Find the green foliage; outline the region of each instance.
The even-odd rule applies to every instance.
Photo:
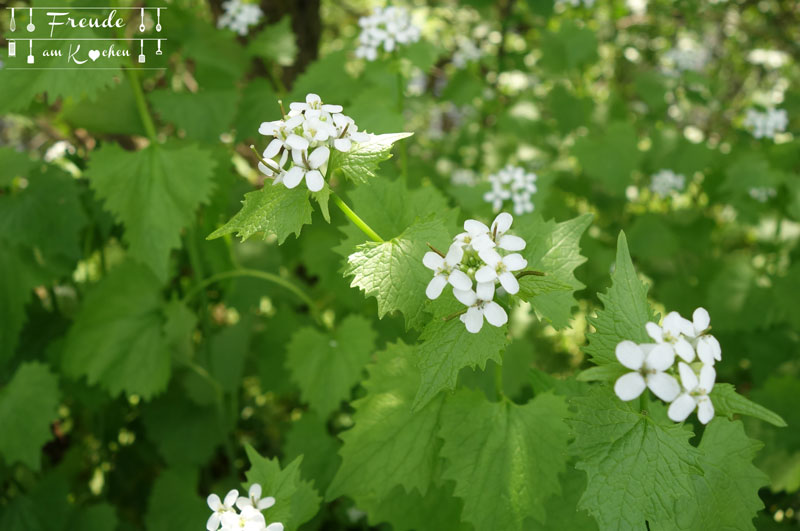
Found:
[[[444,441],[441,453],[446,460],[444,477],[456,481],[455,495],[464,501],[463,518],[479,529],[499,528],[513,530],[527,529],[525,522],[529,517],[543,522],[546,518],[544,503],[551,495],[560,493],[558,474],[564,471],[569,430],[563,419],[568,412],[564,398],[544,393],[522,406],[505,401],[494,403],[486,401],[482,393],[463,390],[449,397],[443,410],[441,435]],[[491,503],[487,499],[487,493],[491,493]]]
[[[596,180],[605,192],[621,196],[631,181],[631,175],[641,159],[641,154],[637,148],[637,138],[635,130],[630,124],[616,122],[609,125],[604,130],[594,132],[588,136],[580,138],[575,144],[574,153],[578,159],[584,172],[592,179]]]
[[[413,133],[393,133],[373,136],[369,141],[355,144],[348,152],[341,152],[335,149],[331,154],[330,164],[334,171],[341,171],[345,178],[357,183],[363,183],[375,177],[379,164],[391,157],[391,150],[394,143],[413,135]]]

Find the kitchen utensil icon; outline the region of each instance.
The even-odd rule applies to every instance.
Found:
[[[141,63],[145,63],[146,59],[143,49],[143,40],[140,40],[140,53],[138,57],[138,62]]]
[[[11,8],[11,17],[10,24],[9,28],[12,33],[16,30],[15,13],[15,8]]]
[[[15,57],[16,55],[16,42],[14,41],[9,41],[8,52],[8,56],[11,57]]]
[[[160,38],[157,42],[158,45],[157,50],[155,53],[157,55],[162,55],[161,44],[161,40]]]
[[[27,63],[29,64],[33,64],[34,62],[34,57],[32,53],[32,40],[29,40],[29,54],[27,58]]]
[[[157,8],[157,20],[156,31],[159,32],[160,32],[162,28],[160,22],[160,8]]]
[[[140,13],[141,15],[141,22],[139,27],[139,31],[142,32],[144,32],[146,28],[145,26],[144,19],[144,8],[142,8]]]
[[[33,10],[31,7],[29,10],[29,22],[27,26],[27,31],[32,33],[35,29],[35,25],[33,23]]]

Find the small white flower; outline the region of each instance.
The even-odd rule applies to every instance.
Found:
[[[675,355],[669,345],[644,344],[640,345],[628,340],[619,343],[615,350],[616,356],[622,365],[634,371],[626,374],[617,379],[614,388],[616,394],[622,401],[630,401],[641,395],[645,388],[649,388],[657,397],[667,402],[674,400],[680,392],[680,386],[675,378],[665,372],[673,364]]]
[[[670,344],[674,349],[676,354],[688,363],[692,362],[695,357],[695,352],[691,343],[683,336],[694,337],[694,328],[693,323],[682,317],[676,312],[670,312],[664,319],[661,328],[656,323],[648,322],[646,325],[646,330],[649,336],[658,344]]]
[[[250,26],[257,25],[262,17],[263,13],[258,5],[253,3],[245,3],[240,0],[228,0],[222,3],[224,13],[220,17],[217,24],[218,28],[228,28],[243,36],[248,34]]]
[[[679,174],[675,174],[672,170],[662,170],[652,176],[650,188],[656,195],[663,197],[667,196],[674,192],[679,192],[683,190],[685,186],[685,177]]]
[[[238,515],[235,511],[229,512],[225,512],[222,516],[222,527],[223,531],[264,531],[266,524],[265,518],[261,512],[250,506],[246,506]]]
[[[325,183],[324,178],[319,168],[328,161],[330,154],[329,147],[322,146],[317,148],[308,156],[306,151],[301,149],[292,149],[292,156],[294,164],[283,176],[283,183],[287,188],[292,189],[296,187],[304,178],[307,186],[310,191],[315,192],[322,190]]]
[[[479,252],[479,256],[486,264],[476,271],[475,276],[476,281],[480,283],[493,283],[497,279],[508,294],[516,294],[519,290],[519,283],[513,272],[523,270],[527,265],[527,261],[520,254],[516,253],[502,256],[493,249],[485,249]]]
[[[534,205],[530,198],[537,190],[536,181],[537,177],[535,173],[527,172],[523,168],[508,165],[494,174],[490,175],[488,179],[492,187],[490,191],[484,194],[484,200],[491,203],[495,212],[499,211],[502,207],[505,200],[510,199],[514,202],[514,214],[521,215],[534,211]]]
[[[319,95],[312,93],[307,94],[305,103],[299,102],[294,102],[290,104],[290,111],[289,116],[295,116],[302,113],[306,115],[306,117],[317,117],[321,112],[330,113],[340,113],[343,109],[342,105],[328,104],[323,104]]]
[[[242,511],[245,507],[252,507],[260,511],[267,509],[275,504],[275,497],[268,497],[262,498],[262,488],[260,484],[255,483],[249,488],[248,497],[239,497],[236,502],[236,506]]]
[[[436,252],[427,252],[423,258],[423,264],[428,268],[434,271],[434,277],[429,283],[426,289],[426,296],[430,299],[437,299],[448,282],[456,289],[469,290],[472,285],[472,281],[469,276],[458,268],[463,256],[464,252],[461,246],[456,243],[452,243],[444,259]]]
[[[496,212],[501,209],[505,201],[511,198],[511,193],[509,189],[502,184],[497,182],[492,182],[492,186],[491,190],[485,193],[483,197],[484,201],[491,203],[494,211]]]
[[[228,514],[235,511],[233,507],[237,500],[239,492],[235,489],[231,489],[222,501],[217,494],[210,494],[207,498],[207,503],[209,507],[213,512],[207,521],[207,531],[217,531],[224,515]]]
[[[782,109],[774,109],[770,108],[764,112],[760,112],[754,109],[748,109],[744,123],[745,127],[750,128],[754,137],[759,139],[765,137],[773,139],[776,133],[785,131],[788,124],[788,116],[786,110]]]
[[[409,11],[402,7],[391,6],[383,8],[375,8],[372,15],[360,18],[359,23],[362,29],[359,38],[359,45],[355,52],[356,56],[372,61],[378,58],[378,52],[381,47],[387,52],[392,52],[398,44],[408,44],[418,41],[420,37],[420,29],[413,24]]]
[[[708,311],[701,307],[695,310],[693,314],[693,322],[692,322],[694,333],[692,337],[696,338],[695,349],[698,357],[705,365],[712,365],[717,361],[721,361],[721,347],[717,339],[713,336],[706,333],[710,327],[710,317]]]
[[[466,329],[471,333],[478,333],[482,328],[484,319],[495,327],[499,327],[508,322],[508,316],[504,309],[498,304],[492,300],[494,293],[494,283],[482,286],[479,282],[478,287],[480,292],[484,287],[488,292],[482,293],[483,297],[479,297],[475,291],[469,290],[458,290],[454,289],[454,294],[460,302],[469,307],[466,313],[460,316],[460,320],[466,325]],[[489,290],[489,286],[491,286],[491,295],[486,297]]]
[[[685,363],[680,362],[678,367],[682,386],[684,391],[673,401],[668,410],[668,417],[675,422],[682,422],[697,408],[698,418],[702,424],[706,424],[714,418],[714,406],[709,396],[715,383],[716,373],[713,367],[709,365],[702,365],[699,379],[690,366]]]
[[[761,203],[765,203],[777,195],[776,189],[771,187],[751,187],[748,191],[748,195],[752,198]]]

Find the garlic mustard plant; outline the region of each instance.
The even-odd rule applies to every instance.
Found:
[[[384,8],[376,7],[371,15],[360,18],[358,23],[361,28],[361,32],[359,36],[359,45],[355,52],[357,57],[373,61],[377,59],[381,50],[388,53],[393,52],[400,45],[407,45],[419,41],[421,33],[420,29],[412,21],[410,12],[406,8],[398,6],[389,6]]]
[[[778,109],[770,108],[763,112],[753,109],[748,109],[743,124],[746,128],[750,129],[753,136],[758,139],[765,138],[773,139],[776,133],[784,132],[788,124],[788,115],[786,109]]]
[[[516,215],[521,215],[534,211],[534,205],[530,198],[537,190],[536,181],[537,177],[535,173],[527,172],[524,168],[508,165],[494,174],[490,175],[488,179],[492,189],[484,194],[484,201],[491,203],[495,212],[500,211],[507,200],[511,199],[513,203],[513,210]]]
[[[263,17],[263,12],[257,3],[245,2],[242,0],[227,0],[221,4],[224,11],[217,23],[219,28],[225,28],[230,29],[242,36],[248,35],[251,27],[257,25]]]
[[[217,494],[208,495],[207,504],[213,512],[206,524],[207,531],[283,531],[284,527],[282,523],[272,523],[268,525],[262,512],[275,504],[275,499],[271,497],[261,498],[262,491],[261,484],[251,484],[246,497],[240,497],[238,490],[234,489],[228,492],[222,501]]]

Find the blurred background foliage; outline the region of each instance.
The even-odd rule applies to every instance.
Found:
[[[336,337],[339,321],[368,334],[367,353],[407,334],[399,316],[376,319],[376,303],[350,287],[341,272],[345,219],[335,213],[328,225],[317,211],[299,239],[204,240],[237,209],[243,193],[261,185],[249,144],[264,148],[258,125],[281,117],[277,100],[301,102],[309,91],[342,106],[361,128],[374,132],[414,131],[403,152],[381,167],[380,179],[396,180],[407,163],[409,180],[399,193],[431,195],[461,208],[463,215],[491,219],[488,176],[510,163],[537,173],[534,215],[561,221],[589,211],[595,219],[580,245],[588,261],[576,271],[585,288],[569,328],[556,330],[523,305],[512,317],[513,344],[503,357],[506,393],[519,399],[530,394],[530,366],[566,379],[582,368],[587,318],[599,305],[597,293],[607,287],[618,231],[626,230],[636,268],[651,285],[649,295],[658,307],[690,315],[695,306],[707,307],[724,353],[718,378],[783,416],[791,427],[782,431],[746,418],[748,434],[767,443],[756,464],[770,476],[757,529],[796,528],[800,517],[800,303],[800,144],[793,134],[800,124],[800,7],[796,2],[769,0],[559,2],[532,0],[397,2],[412,9],[423,40],[373,63],[354,58],[359,18],[371,12],[372,1],[262,1],[263,20],[244,37],[216,27],[222,3],[175,0],[164,4],[165,71],[0,71],[0,426],[0,527],[6,530],[201,530],[206,517],[204,494],[237,486],[248,466],[245,444],[278,461],[297,487],[325,491],[338,465],[338,433],[352,425],[350,405],[319,402],[302,395],[289,357],[298,331],[318,320],[322,345],[352,342],[354,336]],[[420,528],[413,518],[445,509],[399,492],[396,505],[370,507],[371,522],[346,498],[323,504],[302,529]],[[755,139],[743,124],[747,109],[785,108],[790,124],[773,138]],[[661,197],[650,188],[652,176],[665,168],[685,177],[684,188]],[[349,200],[368,222],[378,225],[387,213],[356,192]],[[236,273],[245,269],[271,272],[309,295],[310,304],[279,283]],[[464,370],[462,380],[481,389],[494,368],[482,373]],[[156,175],[154,188],[135,187],[137,171]],[[107,0],[37,2],[32,5],[103,5]],[[9,12],[4,9],[0,23],[8,39]],[[355,375],[351,397],[364,395]]]

